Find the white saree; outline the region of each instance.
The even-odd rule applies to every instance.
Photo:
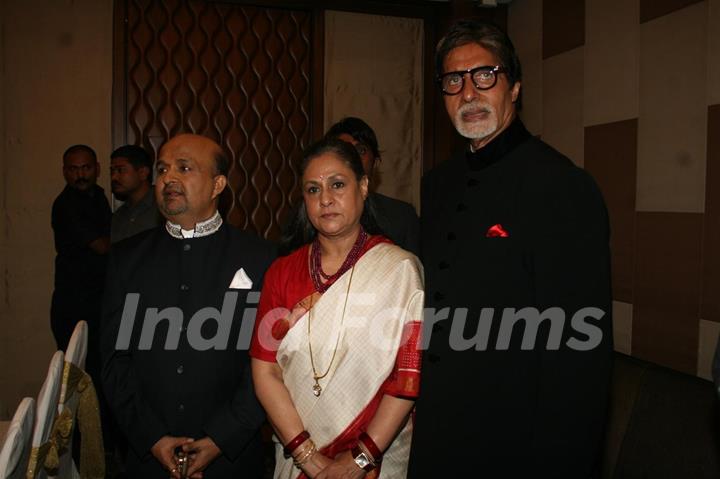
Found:
[[[306,312],[290,329],[279,345],[276,358],[283,373],[283,380],[306,429],[320,450],[329,445],[349,427],[375,396],[392,371],[401,345],[405,325],[411,322],[421,322],[424,302],[422,267],[416,257],[393,244],[381,243],[366,252],[357,262],[353,268],[337,280],[317,301],[313,308],[310,334],[316,371],[321,374],[330,368],[327,375],[319,381],[323,391],[318,398],[313,393],[314,380],[309,351],[308,321],[310,314]],[[413,422],[409,419],[384,455],[380,474],[381,478],[402,478],[406,476]],[[276,458],[275,479],[290,479],[298,477],[300,472],[291,459],[285,458],[282,447],[276,440]],[[342,313],[349,284],[349,295],[343,320]],[[337,341],[338,347],[333,361],[333,351]]]

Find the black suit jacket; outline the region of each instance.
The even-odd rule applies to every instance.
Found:
[[[245,307],[255,308],[265,271],[274,257],[274,248],[264,241],[224,224],[217,232],[209,236],[192,239],[174,239],[161,227],[117,243],[111,254],[102,319],[103,369],[104,387],[112,410],[131,447],[127,463],[129,477],[167,477],[167,473],[150,454],[150,448],[164,435],[212,438],[223,453],[205,471],[205,478],[244,477],[260,477],[262,468],[258,430],[264,419],[264,413],[254,394],[246,344],[236,347],[241,334],[248,344],[255,313],[245,315]],[[252,281],[252,289],[229,290],[233,277],[241,267]],[[226,335],[217,320],[199,321],[203,314],[212,316],[214,311],[223,311],[223,325],[229,326]],[[154,335],[149,334],[154,322],[151,318],[157,313],[166,318],[157,322]],[[127,293],[139,293],[138,299],[126,301]]]
[[[406,202],[377,193],[371,193],[369,196],[375,211],[377,222],[384,234],[400,247],[409,251],[416,255],[420,254],[420,246],[419,223],[418,217],[413,206]]]
[[[96,185],[84,192],[67,185],[52,205],[52,224],[55,246],[57,253],[55,260],[55,287],[52,298],[51,311],[51,323],[58,349],[66,349],[74,328],[78,321],[85,320],[88,324],[92,336],[90,360],[87,365],[94,372],[99,370],[99,365],[94,357],[97,351],[96,334],[100,313],[107,259],[107,255],[96,254],[89,246],[92,241],[110,235],[111,211],[103,189]]]
[[[474,172],[463,154],[439,166],[424,177],[421,222],[422,257],[425,268],[427,306],[448,313],[451,319],[436,321],[427,316],[425,338],[431,342],[424,356],[420,397],[418,401],[409,477],[458,477],[472,471],[492,477],[538,477],[587,478],[596,473],[605,418],[611,364],[612,336],[608,217],[602,197],[592,178],[551,147],[529,136],[493,164]],[[515,323],[508,345],[501,340],[501,317],[506,308],[515,311],[528,307],[541,311],[559,307],[565,317],[559,349],[545,347],[554,341],[555,323],[541,322],[535,343],[525,322]],[[601,308],[603,319],[584,321],[599,343],[587,352],[568,347],[571,337],[589,347],[588,327],[570,323],[574,313],[585,307]],[[507,237],[487,237],[491,227],[507,232]],[[481,310],[493,315],[480,320]],[[527,336],[531,347],[521,344]]]

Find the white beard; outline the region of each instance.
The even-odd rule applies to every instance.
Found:
[[[481,140],[491,135],[497,131],[498,127],[498,121],[496,113],[492,106],[488,105],[484,105],[478,102],[473,102],[462,105],[453,116],[452,121],[456,129],[462,136],[471,140]],[[477,121],[465,121],[463,117],[463,113],[477,112],[482,110],[488,114],[485,119]]]

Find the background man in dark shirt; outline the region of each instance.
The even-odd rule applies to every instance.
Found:
[[[124,145],[113,151],[111,155],[111,186],[113,194],[117,199],[124,202],[113,214],[111,228],[111,241],[114,243],[162,224],[162,217],[157,208],[152,187],[152,174],[153,160],[149,153],[140,146],[132,145]]]
[[[52,299],[51,314],[51,325],[58,349],[65,350],[76,323],[82,319],[88,322],[90,334],[94,339],[99,320],[109,240],[111,211],[103,189],[96,184],[100,170],[95,151],[87,145],[75,145],[68,148],[63,155],[63,175],[67,184],[52,205],[52,225],[56,250],[55,271],[55,287]],[[96,352],[91,344],[87,367],[93,368],[92,354]]]
[[[361,158],[365,172],[370,180],[371,192],[369,196],[370,203],[374,209],[378,224],[384,233],[397,245],[419,256],[420,237],[418,217],[413,206],[406,202],[373,191],[373,175],[375,166],[381,159],[377,137],[372,128],[362,119],[354,117],[346,117],[331,126],[326,133],[327,137],[336,138],[353,144]]]

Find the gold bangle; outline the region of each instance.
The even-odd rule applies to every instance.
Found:
[[[302,456],[306,453],[308,449],[312,448],[314,445],[313,441],[310,439],[308,439],[305,441],[294,450],[292,456],[294,460],[298,457]]]
[[[301,454],[298,455],[298,457],[294,458],[294,465],[299,468],[301,468],[317,451],[315,444],[310,441],[311,443],[310,447],[305,451]]]
[[[299,468],[300,468],[318,451],[314,448],[312,448],[300,459],[298,459],[294,461],[294,465]]]

